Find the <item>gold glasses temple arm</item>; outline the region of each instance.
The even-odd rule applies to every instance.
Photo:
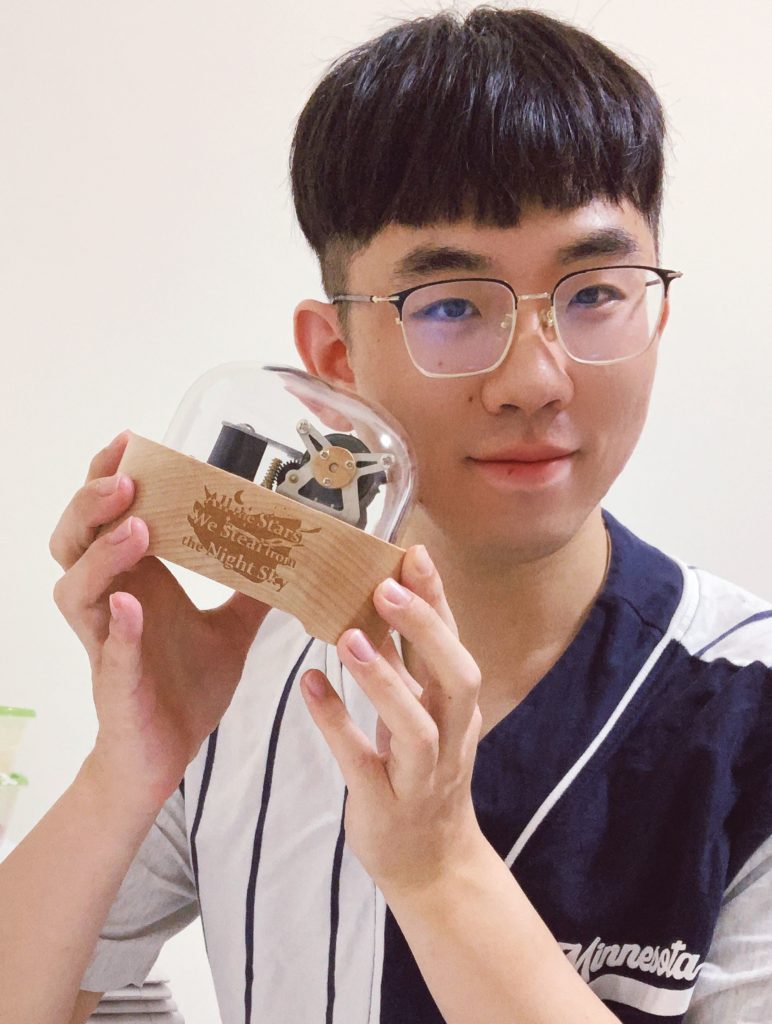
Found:
[[[395,301],[398,297],[394,296],[360,295],[346,294],[333,296],[330,302],[334,303],[343,301],[350,302],[369,302],[373,303],[380,302],[390,302]]]

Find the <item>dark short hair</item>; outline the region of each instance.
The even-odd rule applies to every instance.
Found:
[[[320,260],[326,293],[344,290],[348,258],[390,222],[418,226],[470,216],[484,225],[516,226],[524,203],[537,201],[548,208],[573,209],[596,198],[629,199],[642,214],[658,239],[664,171],[665,114],[653,87],[637,70],[592,36],[564,22],[532,10],[506,10],[483,6],[464,17],[448,12],[404,22],[336,59],[313,93],[298,118],[290,159],[293,196],[300,227]]]

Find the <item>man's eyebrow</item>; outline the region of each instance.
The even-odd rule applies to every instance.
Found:
[[[490,271],[493,265],[491,258],[479,252],[454,246],[423,244],[414,248],[397,261],[393,268],[394,275],[398,279],[460,271],[477,273]],[[622,257],[638,254],[640,250],[635,237],[623,228],[603,228],[588,233],[556,251],[555,257],[558,264],[569,264],[589,257],[602,256]]]
[[[557,262],[561,264],[567,264],[590,257],[601,256],[607,256],[620,257],[634,255],[640,252],[639,246],[634,236],[624,229],[620,228],[603,228],[582,236],[572,243],[557,250],[556,255]]]
[[[452,246],[425,245],[412,249],[393,266],[393,273],[398,278],[406,278],[440,273],[460,271],[477,272],[490,270],[492,261],[481,253]]]

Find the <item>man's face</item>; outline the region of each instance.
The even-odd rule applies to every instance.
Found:
[[[384,406],[403,425],[415,449],[419,473],[417,524],[425,517],[452,542],[491,556],[526,562],[552,553],[570,540],[600,502],[630,456],[644,425],[655,371],[658,340],[642,355],[617,365],[582,365],[571,360],[539,318],[549,300],[534,300],[519,304],[514,338],[504,362],[493,371],[465,378],[432,379],[422,375],[411,362],[391,303],[349,306],[350,361],[357,393]],[[348,291],[385,295],[411,286],[450,277],[487,276],[507,280],[518,294],[550,292],[559,278],[573,270],[626,263],[656,265],[654,237],[643,218],[628,201],[619,206],[601,200],[566,213],[531,206],[515,228],[481,227],[468,220],[422,228],[388,226],[351,260]],[[600,233],[611,229],[628,233],[636,251],[612,251]],[[555,461],[523,467],[518,457],[532,457],[545,447],[570,453]],[[407,274],[398,266],[419,248],[422,256]],[[585,240],[583,251],[565,252]],[[448,249],[459,253],[448,263]]]

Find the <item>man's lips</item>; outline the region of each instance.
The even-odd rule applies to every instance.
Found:
[[[526,490],[541,489],[567,481],[570,477],[576,450],[548,445],[530,446],[519,445],[468,457],[470,464],[487,484],[505,493]]]
[[[576,450],[551,446],[519,446],[502,449],[497,451],[479,455],[469,456],[473,461],[483,463],[523,463],[546,462],[572,455]]]

